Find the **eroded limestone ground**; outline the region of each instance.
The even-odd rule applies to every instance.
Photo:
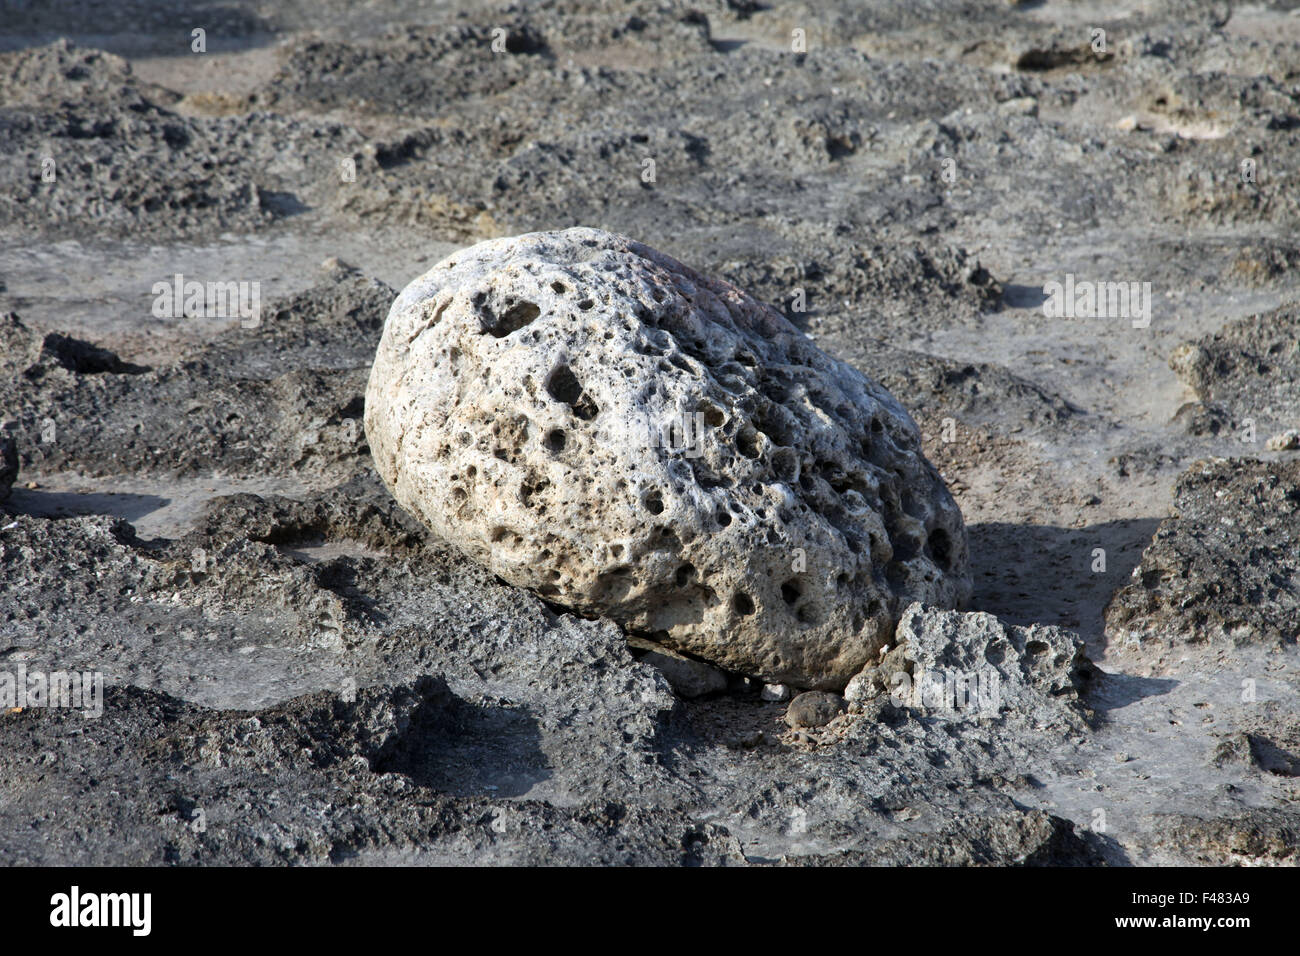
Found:
[[[0,858],[7,862],[1295,863],[1300,739],[1296,638],[1300,628],[1300,450],[1268,450],[1268,438],[1300,425],[1297,262],[1300,18],[1285,3],[987,4],[601,3],[576,0],[512,7],[230,3],[195,14],[186,3],[58,1],[1,20],[0,309],[0,406],[20,469],[0,523],[0,672],[89,669],[106,675],[102,717],[38,707],[0,715]],[[1077,699],[1031,693],[995,718],[972,719],[874,699],[820,728],[793,730],[751,682],[687,701],[607,622],[579,619],[492,578],[404,516],[376,480],[360,425],[368,368],[394,291],[453,249],[481,238],[580,224],[626,233],[778,305],[826,350],[884,383],[914,415],[967,520],[976,577],[971,611],[1078,632],[1094,667],[1075,674]],[[177,274],[202,281],[260,282],[262,319],[154,316],[152,286]],[[1044,285],[1075,280],[1151,283],[1150,320],[1046,317]],[[190,52],[193,29],[206,29],[207,53]]]

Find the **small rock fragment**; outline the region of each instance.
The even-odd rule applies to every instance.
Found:
[[[761,700],[771,702],[781,702],[790,699],[791,692],[788,686],[781,684],[768,684],[763,686],[760,695]]]
[[[1210,761],[1213,766],[1224,769],[1235,766],[1246,767],[1283,777],[1300,777],[1300,758],[1267,737],[1259,733],[1238,732],[1224,739],[1215,750]]]
[[[1290,429],[1270,437],[1266,443],[1267,450],[1274,451],[1292,450],[1300,448],[1300,430]]]
[[[793,728],[815,728],[823,726],[835,718],[843,709],[843,699],[836,694],[820,691],[811,691],[800,694],[791,701],[785,716],[786,723]]]
[[[1034,97],[1020,97],[1004,101],[998,104],[998,112],[1004,115],[1021,115],[1034,117],[1038,115],[1038,100]]]

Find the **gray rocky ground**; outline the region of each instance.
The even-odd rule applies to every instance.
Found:
[[[0,862],[297,863],[1029,864],[1296,863],[1300,761],[1300,454],[1267,440],[1299,425],[1300,17],[1293,2],[771,2],[302,3],[53,0],[0,6],[0,498],[0,647],[0,674],[84,669],[105,675],[102,716],[39,706],[0,714]],[[790,704],[743,675],[718,675],[688,657],[667,659],[608,620],[580,618],[493,577],[403,513],[377,479],[361,426],[369,367],[395,291],[454,249],[480,239],[579,224],[626,234],[772,302],[826,351],[884,384],[911,413],[966,519],[975,587],[966,615],[921,610],[841,708],[819,698]],[[1044,286],[1066,278],[1152,283],[1150,319],[1047,317]],[[261,319],[155,314],[153,286],[178,274],[201,281],[260,283]],[[1004,708],[950,709],[894,692],[925,668],[999,672]]]

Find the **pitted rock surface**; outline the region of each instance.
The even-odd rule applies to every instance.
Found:
[[[367,390],[365,424],[377,470],[400,504],[501,578],[583,613],[606,616],[659,642],[743,673],[807,687],[841,688],[889,639],[901,611],[913,600],[944,607],[961,605],[971,593],[963,520],[940,475],[922,454],[919,429],[885,388],[823,352],[776,311],[729,284],[706,277],[639,242],[589,228],[486,241],[454,254],[405,288],[390,310]]]

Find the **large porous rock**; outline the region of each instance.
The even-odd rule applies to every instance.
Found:
[[[915,422],[883,387],[824,353],[774,310],[725,282],[711,279],[640,243],[593,229],[579,228],[487,241],[456,253],[410,284],[391,306],[366,395],[365,428],[378,471],[399,502],[437,533],[506,580],[583,613],[607,616],[667,646],[769,681],[837,690],[888,642],[902,608],[913,601],[952,608],[970,595],[967,542],[961,515],[937,471],[923,456]]]

